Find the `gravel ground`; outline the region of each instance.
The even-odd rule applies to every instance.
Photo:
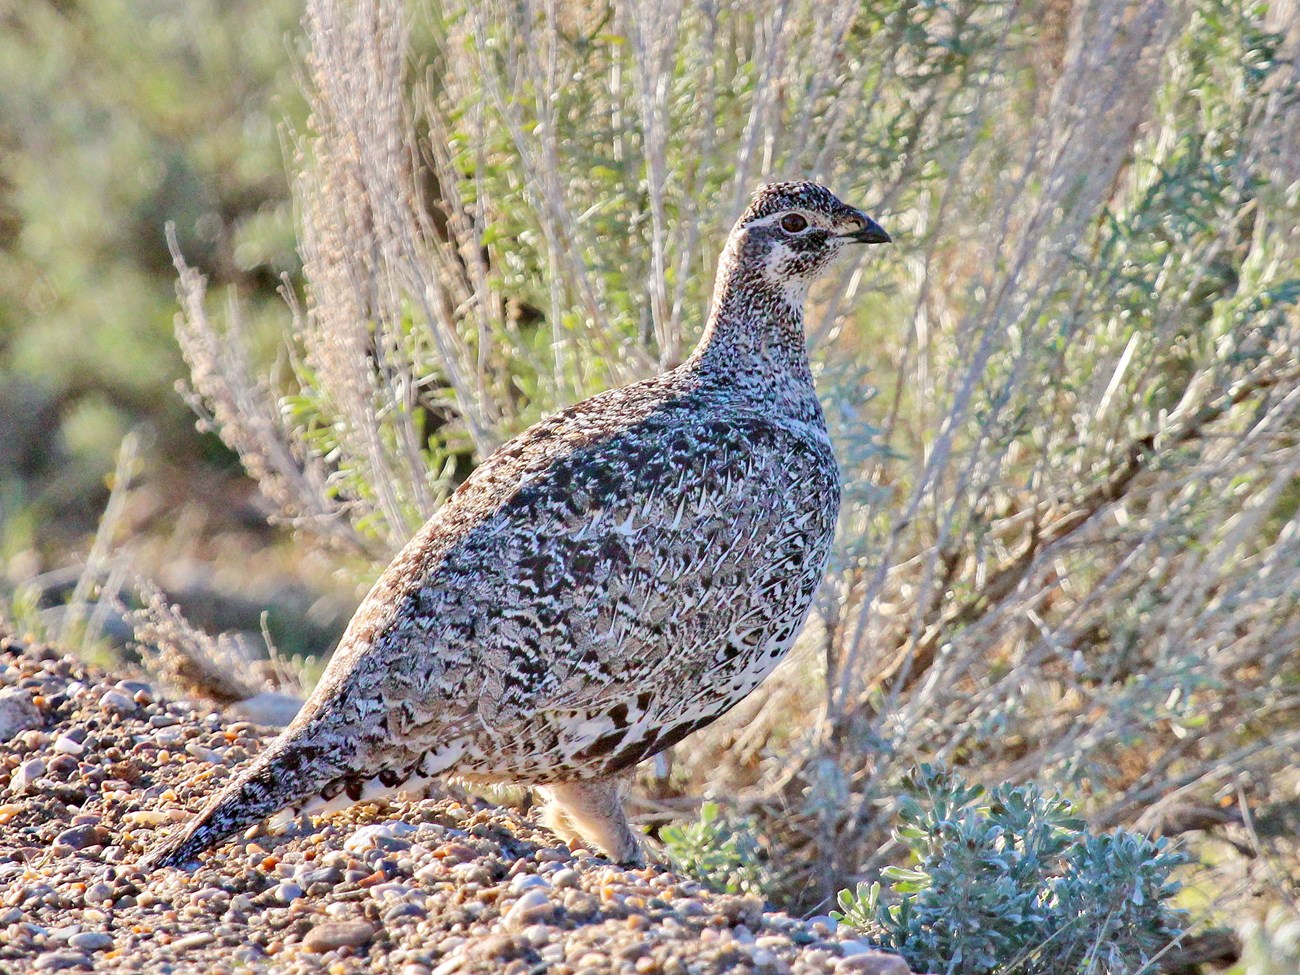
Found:
[[[381,972],[420,975],[468,972],[559,975],[753,973],[907,975],[903,960],[848,939],[828,918],[805,921],[767,910],[759,899],[717,894],[658,867],[627,871],[583,850],[571,851],[548,832],[506,809],[451,800],[361,805],[281,834],[229,841],[192,874],[168,869],[147,876],[133,865],[158,831],[182,820],[268,739],[270,731],[160,697],[146,682],[119,680],[52,649],[1,638],[0,654],[0,972]]]

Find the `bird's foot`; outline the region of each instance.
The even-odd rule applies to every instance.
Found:
[[[541,789],[549,800],[542,812],[542,823],[571,845],[593,846],[616,863],[626,866],[642,866],[646,863],[643,839],[628,823],[622,804],[626,783],[612,779],[593,779],[576,782],[548,784]]]

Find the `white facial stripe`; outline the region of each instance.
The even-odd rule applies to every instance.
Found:
[[[777,241],[772,244],[768,254],[767,267],[782,267],[787,261],[797,257],[796,253],[784,241]]]
[[[800,304],[806,295],[810,281],[802,276],[790,277],[785,272],[788,263],[800,256],[783,241],[777,241],[771,247],[767,254],[763,267],[764,276],[769,280],[780,285],[791,304]]]

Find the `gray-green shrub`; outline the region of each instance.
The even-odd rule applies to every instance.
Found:
[[[1091,834],[1066,799],[1033,786],[1000,786],[988,792],[952,773],[925,764],[907,780],[908,793],[899,801],[896,837],[911,854],[910,865],[884,869],[892,894],[884,894],[879,882],[840,892],[838,917],[887,948],[904,955],[915,970],[960,975],[1022,972],[1028,975],[1133,975],[1154,970],[1151,963],[1178,939],[1186,915],[1168,904],[1180,887],[1169,875],[1188,858],[1157,841],[1123,830]]]

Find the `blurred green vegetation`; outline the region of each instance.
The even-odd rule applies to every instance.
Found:
[[[180,4],[158,0],[30,0],[3,6],[0,16],[0,576],[6,558],[26,555],[19,576],[45,566],[29,564],[34,550],[51,561],[93,527],[105,499],[105,482],[122,438],[129,429],[143,429],[147,469],[234,464],[215,437],[202,437],[173,386],[186,372],[171,332],[176,309],[175,276],[163,226],[173,222],[183,251],[214,283],[237,290],[255,322],[265,313],[283,314],[276,291],[281,273],[298,271],[286,165],[281,140],[282,123],[301,124],[306,107],[294,74],[291,39],[302,9],[290,0],[193,0]]]

